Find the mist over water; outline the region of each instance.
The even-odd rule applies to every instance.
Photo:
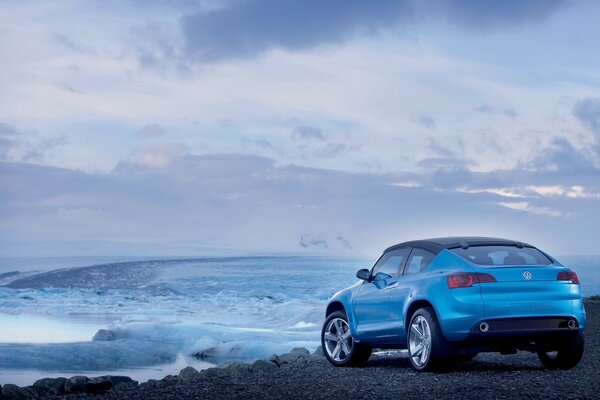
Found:
[[[88,258],[71,259],[1,259],[0,267],[0,383],[30,384],[39,377],[82,373],[100,375],[109,371],[119,371],[143,380],[175,373],[186,364],[201,368],[233,360],[251,361],[302,346],[314,351],[319,344],[319,333],[326,301],[337,291],[355,282],[355,270],[371,266],[374,260],[324,257],[240,257],[173,259]],[[565,256],[558,260],[578,272],[584,296],[600,293],[599,256]],[[74,267],[83,263],[88,267]]]

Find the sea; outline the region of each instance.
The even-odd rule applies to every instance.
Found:
[[[259,257],[162,258],[150,257],[88,257],[16,258],[0,257],[0,384],[30,385],[39,378],[80,375],[127,375],[141,382],[174,374],[190,364],[198,370],[233,361],[251,361],[287,352],[295,347],[304,347],[313,352],[317,347],[326,302],[335,292],[354,283],[356,270],[370,267],[375,259],[301,256],[277,257]],[[578,273],[584,297],[600,293],[600,256],[565,256],[557,258]]]

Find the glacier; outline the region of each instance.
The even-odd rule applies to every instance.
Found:
[[[314,350],[319,344],[319,331],[323,319],[326,300],[338,290],[354,282],[354,273],[359,267],[368,266],[373,260],[325,257],[225,257],[219,258],[166,259],[101,263],[89,266],[0,273],[0,323],[6,328],[0,336],[0,379],[6,383],[65,373],[101,374],[110,371],[127,371],[145,380],[153,376],[152,371],[166,372],[190,364],[200,368],[235,360],[249,361],[288,351],[299,346]]]

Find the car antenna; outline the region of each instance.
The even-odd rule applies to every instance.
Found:
[[[466,250],[467,249],[469,248],[469,244],[465,242],[461,242],[460,245],[461,248]]]

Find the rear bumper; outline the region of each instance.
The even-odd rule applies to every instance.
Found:
[[[524,338],[558,336],[562,335],[579,334],[582,330],[580,323],[577,318],[566,316],[556,316],[554,317],[538,317],[516,318],[490,319],[486,319],[479,321],[473,325],[466,339],[477,341],[491,339],[510,338]]]

